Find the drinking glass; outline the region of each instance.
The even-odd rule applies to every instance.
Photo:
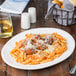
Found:
[[[1,12],[0,13],[0,38],[8,38],[12,36],[13,32],[13,27],[11,18],[10,14],[5,13]]]

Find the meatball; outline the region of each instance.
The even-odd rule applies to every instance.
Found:
[[[45,37],[45,43],[47,43],[51,45],[53,43],[53,39],[52,35],[49,35]]]

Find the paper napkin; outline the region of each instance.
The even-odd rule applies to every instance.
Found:
[[[27,5],[29,1],[30,0],[8,0],[4,1],[4,2],[0,7],[0,11],[6,12],[9,13],[21,14],[22,13],[24,9]]]

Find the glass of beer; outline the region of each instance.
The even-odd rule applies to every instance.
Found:
[[[13,32],[13,27],[11,18],[10,14],[5,13],[1,12],[0,13],[0,38],[8,38],[12,36]]]

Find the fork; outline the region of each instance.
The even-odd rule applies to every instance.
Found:
[[[71,67],[70,74],[74,75],[72,74],[75,74],[76,70],[76,63],[72,69]]]

